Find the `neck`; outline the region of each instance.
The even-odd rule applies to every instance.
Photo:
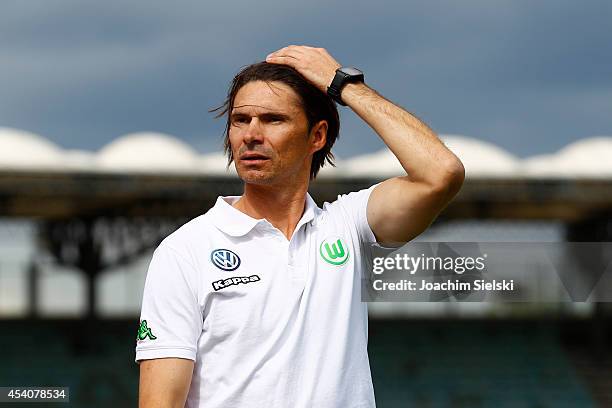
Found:
[[[253,218],[258,219],[264,218],[283,233],[289,241],[297,224],[301,218],[305,209],[305,200],[308,187],[308,183],[297,185],[269,186],[250,184],[246,183],[244,189],[244,193],[241,198],[234,203],[233,206]]]

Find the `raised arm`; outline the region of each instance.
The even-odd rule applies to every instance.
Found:
[[[367,213],[368,221],[379,242],[408,242],[423,232],[459,191],[464,179],[464,169],[460,160],[442,143],[431,129],[412,114],[390,102],[364,84],[349,84],[344,87],[342,94],[343,101],[374,129],[397,158],[407,175],[385,180],[372,191],[368,204]]]
[[[194,362],[188,359],[174,358],[161,358],[159,359],[144,360],[140,362],[139,403],[139,408],[181,408],[185,406],[194,367]]]
[[[369,199],[367,211],[368,222],[379,242],[408,242],[425,230],[458,192],[464,180],[464,169],[460,160],[442,143],[431,129],[412,114],[389,101],[364,84],[347,84],[342,91],[342,100],[352,109],[378,134],[393,153],[406,171],[406,175],[389,179],[383,182],[374,189]],[[308,80],[324,92],[331,83],[337,69],[341,66],[325,49],[300,46],[289,46],[272,53],[266,58],[267,62],[284,64],[292,66]]]

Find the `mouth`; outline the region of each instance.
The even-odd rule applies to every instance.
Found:
[[[266,156],[258,153],[246,153],[240,156],[240,161],[251,164],[257,164],[262,163],[270,159]]]

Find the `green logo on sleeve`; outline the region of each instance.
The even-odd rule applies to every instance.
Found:
[[[348,248],[349,247],[345,248],[346,244],[344,244],[341,238],[335,238],[331,239],[327,239],[322,242],[320,246],[320,255],[326,262],[330,264],[339,266],[345,264],[349,257],[349,253]]]
[[[142,320],[139,327],[138,332],[137,339],[140,340],[144,340],[148,337],[151,340],[155,340],[157,337],[152,334],[151,328],[147,328],[147,322],[146,320]]]

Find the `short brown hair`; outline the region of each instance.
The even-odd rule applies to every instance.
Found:
[[[328,95],[321,91],[308,81],[296,70],[290,66],[263,62],[259,62],[245,67],[235,76],[231,82],[227,97],[223,104],[217,108],[210,110],[210,112],[221,111],[214,117],[219,118],[228,112],[224,135],[224,151],[228,158],[228,166],[232,163],[233,159],[229,138],[230,122],[230,114],[234,105],[234,100],[238,92],[243,86],[252,81],[262,81],[269,82],[276,81],[284,83],[293,89],[299,97],[308,121],[308,132],[312,129],[313,125],[322,120],[328,121],[326,144],[322,149],[314,153],[311,165],[310,175],[311,179],[315,178],[319,170],[327,163],[334,166],[333,157],[331,149],[339,134],[339,116],[337,108],[334,102]]]

